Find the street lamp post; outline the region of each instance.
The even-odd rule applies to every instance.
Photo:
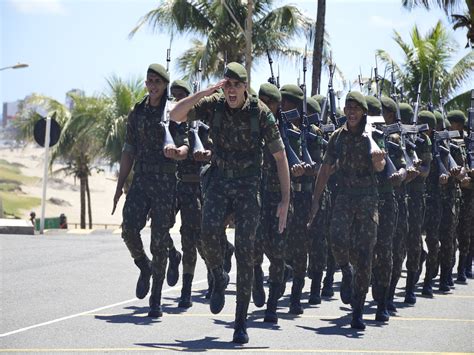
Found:
[[[8,69],[19,69],[29,67],[29,65],[25,63],[17,63],[17,64],[10,66],[0,68],[0,71]]]

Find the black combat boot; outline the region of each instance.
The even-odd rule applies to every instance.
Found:
[[[387,303],[389,295],[389,287],[385,287],[380,285],[376,286],[378,287],[377,294],[381,297],[377,301],[377,309],[376,313],[375,320],[381,322],[385,322],[389,321],[390,314],[389,313],[387,307]]]
[[[232,342],[240,344],[244,344],[249,342],[249,338],[247,332],[247,315],[249,304],[249,302],[244,302],[240,301],[242,302],[237,302],[236,308],[233,339]]]
[[[302,290],[304,286],[305,282],[304,278],[293,277],[293,281],[292,288],[290,299],[290,303],[289,312],[290,314],[299,315],[304,313],[303,309],[301,305],[301,300]]]
[[[277,308],[280,290],[281,290],[281,284],[279,283],[272,283],[274,282],[270,283],[269,294],[267,302],[267,307],[265,313],[264,322],[266,322],[276,324],[278,323]]]
[[[163,282],[163,280],[158,280],[157,278],[153,277],[153,281],[151,293],[149,301],[150,310],[148,314],[148,317],[154,317],[152,318],[160,317],[164,314],[162,314],[161,299],[161,294]]]
[[[205,295],[205,299],[210,299],[212,293],[213,283],[213,278],[212,274],[209,269],[207,272],[208,289]]]
[[[352,284],[352,267],[349,263],[341,267],[342,276],[342,280],[340,290],[341,299],[344,304],[350,304],[351,302]]]
[[[352,314],[351,328],[355,329],[364,330],[366,327],[363,321],[363,307],[364,309],[365,296],[356,295],[352,301],[351,303],[353,311]]]
[[[265,303],[265,297],[266,297],[264,289],[263,280],[264,274],[262,269],[260,265],[256,265],[255,267],[254,265],[254,277],[252,289],[252,295],[253,303],[254,303],[256,307],[262,307]]]
[[[417,284],[421,275],[422,269],[423,269],[423,265],[426,260],[427,256],[428,255],[426,251],[422,248],[420,256],[420,260],[418,270],[416,274],[415,280],[415,284]]]
[[[424,283],[423,284],[422,295],[429,297],[433,297],[432,282],[433,276],[433,272],[427,263],[426,267]]]
[[[398,279],[399,278],[395,279],[392,278],[389,288],[388,293],[387,305],[387,309],[389,312],[396,313],[397,311],[397,309],[394,303],[394,297],[396,289],[396,287],[398,283]]]
[[[152,274],[151,263],[147,256],[144,257],[133,261],[140,270],[140,274],[136,286],[136,297],[140,299],[145,298],[149,291],[150,287],[150,279]]]
[[[225,302],[225,290],[229,282],[229,278],[228,274],[224,271],[222,266],[212,269],[213,283],[213,287],[210,299],[210,309],[213,314],[217,314],[221,311],[224,306]]]
[[[467,256],[465,266],[465,273],[467,278],[472,278],[472,265],[473,257],[472,253],[469,253]]]
[[[231,271],[232,265],[232,257],[235,251],[235,248],[231,243],[227,242],[224,258],[224,262],[223,267],[224,267],[224,271],[228,273]]]
[[[466,255],[460,254],[458,263],[457,272],[457,277],[456,281],[457,283],[466,284],[467,282],[467,278],[466,276],[465,269],[467,257]]]
[[[414,283],[416,276],[416,272],[410,271],[408,271],[407,274],[406,284],[405,293],[405,298],[404,302],[410,304],[415,304],[416,302],[415,289],[415,283]]]
[[[446,268],[441,268],[439,283],[439,291],[444,292],[449,292],[451,289],[448,282],[449,272],[450,271]]]
[[[179,267],[181,260],[182,257],[180,252],[178,251],[177,251],[174,247],[169,250],[168,254],[169,262],[166,278],[167,278],[167,282],[169,286],[174,286],[177,284],[179,277]]]
[[[330,273],[326,272],[326,275],[323,281],[323,287],[321,292],[321,296],[324,297],[333,297],[334,295],[333,282],[334,282],[333,273],[329,274]]]
[[[188,308],[192,307],[191,294],[193,275],[191,274],[183,274],[183,282],[182,286],[180,302],[179,301],[178,307],[183,308]]]
[[[285,294],[286,288],[286,283],[291,279],[293,274],[293,270],[291,266],[287,264],[285,264],[284,279],[283,283],[280,284],[281,288],[280,291],[278,299],[279,298],[280,298]]]
[[[308,303],[312,305],[316,305],[321,303],[321,293],[320,295],[321,287],[321,283],[323,271],[319,272],[313,272],[312,276],[311,285],[310,297],[309,298]]]

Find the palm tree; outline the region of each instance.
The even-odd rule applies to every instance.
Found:
[[[112,76],[107,79],[108,89],[103,98],[110,103],[109,109],[103,120],[99,123],[98,134],[103,144],[101,148],[102,154],[108,161],[111,167],[120,162],[123,147],[125,140],[127,117],[133,106],[145,96],[146,92],[143,78],[139,77],[124,80],[116,76]],[[130,174],[124,187],[127,192],[131,182],[132,173]]]
[[[182,34],[192,34],[196,37],[191,40],[192,46],[183,55],[178,58],[178,66],[182,72],[193,76],[196,72],[202,60],[204,78],[221,77],[226,62],[236,61],[241,63],[245,63],[246,43],[245,29],[251,27],[251,52],[254,58],[259,58],[265,56],[268,49],[273,56],[284,56],[288,57],[300,55],[300,51],[289,48],[289,43],[295,38],[308,33],[313,26],[312,20],[302,14],[298,8],[292,5],[286,5],[272,9],[273,0],[255,0],[249,3],[236,0],[215,0],[211,1],[199,0],[190,1],[174,0],[166,0],[157,8],[148,12],[131,32],[131,37],[145,24],[151,25],[153,29]],[[252,21],[248,21],[249,8],[253,9]],[[252,26],[246,26],[246,22],[251,22]]]
[[[315,37],[313,51],[313,63],[312,82],[312,86],[311,95],[320,94],[320,87],[322,66],[324,42],[325,24],[326,0],[318,0],[316,24],[315,27]]]
[[[65,162],[65,167],[53,173],[63,172],[68,175],[72,175],[80,180],[80,222],[81,228],[86,228],[86,194],[88,203],[89,228],[92,228],[92,216],[89,185],[88,178],[91,172],[95,168],[94,164],[101,152],[101,142],[97,133],[98,122],[103,119],[109,109],[107,101],[102,98],[92,97],[87,97],[80,95],[70,95],[74,105],[70,111],[56,100],[40,95],[33,95],[26,99],[20,110],[20,119],[18,123],[21,138],[32,140],[32,128],[40,116],[32,109],[39,106],[45,109],[49,116],[56,112],[56,117],[62,128],[61,136],[57,144],[52,149],[50,167],[59,159]]]
[[[389,68],[394,70],[397,81],[405,90],[405,95],[414,103],[418,85],[421,81],[421,101],[425,103],[432,101],[435,105],[439,104],[440,95],[448,100],[452,98],[457,88],[468,81],[474,69],[474,54],[472,50],[452,66],[451,64],[452,56],[459,47],[439,21],[425,36],[421,35],[416,24],[411,31],[411,43],[406,43],[398,32],[394,31],[394,39],[403,51],[404,61],[399,64],[383,49],[377,50],[377,55]]]
[[[402,6],[410,10],[416,7],[420,6],[424,7],[428,10],[434,6],[441,8],[449,16],[451,16],[451,20],[453,24],[453,29],[462,28],[467,28],[467,43],[466,48],[470,46],[474,48],[474,1],[470,0],[402,0]],[[459,14],[455,14],[452,12],[459,10],[464,2],[465,2],[467,9],[463,15]]]

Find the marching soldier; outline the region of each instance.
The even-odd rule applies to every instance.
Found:
[[[344,304],[350,303],[353,309],[351,327],[357,329],[366,329],[362,319],[363,308],[370,281],[373,248],[376,241],[378,218],[378,194],[375,173],[383,170],[385,166],[384,152],[380,150],[365,132],[366,118],[368,107],[364,96],[358,92],[352,91],[346,97],[344,112],[348,121],[331,136],[317,180],[314,192],[309,224],[310,226],[319,208],[321,195],[333,169],[337,170],[338,183],[340,191],[336,199],[332,214],[330,229],[330,237],[332,248],[336,262],[340,265],[343,276],[341,286],[341,298]]]
[[[253,276],[253,252],[256,227],[259,219],[260,205],[259,189],[264,141],[276,161],[282,197],[277,209],[279,220],[279,233],[284,231],[289,203],[289,178],[288,165],[283,144],[273,115],[265,105],[248,94],[246,69],[236,62],[227,64],[223,80],[178,102],[171,112],[171,119],[180,122],[201,119],[209,124],[211,138],[213,142],[213,157],[210,167],[203,175],[204,198],[201,237],[206,260],[212,272],[214,282],[210,302],[211,313],[217,314],[222,310],[225,300],[225,290],[229,281],[229,277],[222,267],[223,261],[219,237],[224,222],[227,203],[231,202],[235,215],[235,241],[237,265],[237,298],[233,342],[240,343],[248,343],[248,338],[246,321],[251,292]],[[214,92],[223,87],[223,94]]]
[[[124,183],[133,166],[134,172],[132,184],[127,195],[123,211],[122,237],[140,271],[140,276],[137,283],[136,294],[137,298],[143,298],[147,295],[150,285],[150,275],[154,276],[150,300],[149,317],[158,317],[162,316],[161,303],[161,293],[170,246],[169,230],[174,223],[177,160],[185,159],[188,152],[188,146],[186,132],[179,133],[179,129],[175,123],[170,124],[170,131],[177,145],[170,142],[165,142],[167,123],[162,124],[166,119],[167,111],[169,75],[164,67],[158,64],[150,64],[147,73],[146,86],[148,93],[144,100],[135,106],[128,117],[125,143],[123,149],[118,180],[114,200],[113,213],[121,195]],[[145,226],[147,216],[150,211],[151,217],[151,252],[153,257],[151,263],[145,252],[139,231]]]

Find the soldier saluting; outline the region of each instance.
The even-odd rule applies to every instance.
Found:
[[[198,119],[205,121],[210,126],[210,135],[214,145],[213,155],[210,167],[203,174],[203,211],[201,236],[206,260],[212,272],[214,283],[210,303],[211,312],[217,314],[222,310],[225,300],[224,293],[230,278],[222,268],[223,260],[220,244],[220,235],[224,222],[227,203],[231,203],[235,213],[235,239],[237,266],[237,299],[233,341],[237,343],[247,343],[249,339],[246,328],[246,319],[251,293],[253,274],[253,251],[256,228],[259,219],[260,207],[259,190],[264,143],[276,161],[282,197],[277,209],[280,233],[285,229],[289,200],[289,170],[284,148],[273,114],[261,101],[249,95],[247,91],[247,72],[242,65],[234,62],[228,64],[224,73],[224,79],[212,86],[178,102],[169,115],[176,122],[190,121]],[[215,93],[222,88],[224,93]]]

